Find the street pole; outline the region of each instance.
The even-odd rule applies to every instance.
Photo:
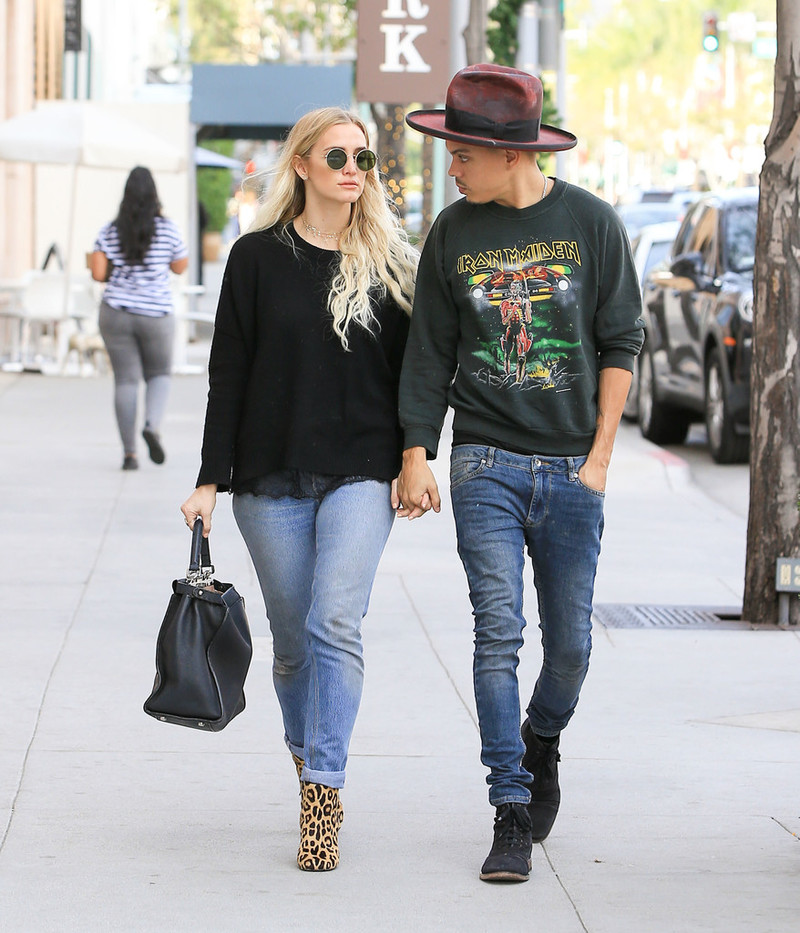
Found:
[[[468,65],[464,38],[464,34],[469,23],[470,0],[451,0],[451,30],[450,53],[451,75]]]
[[[471,0],[451,0],[451,40],[450,44],[451,76],[468,65],[465,38],[470,19]],[[444,206],[457,200],[460,196],[453,180],[446,174],[449,162],[449,157],[443,140],[436,138],[433,144],[434,177],[437,182],[434,187],[433,212],[435,217]],[[442,99],[447,89],[442,88]],[[438,183],[441,178],[444,183]]]
[[[536,0],[529,0],[521,5],[518,20],[516,67],[538,77],[540,68],[539,61],[539,26],[540,6]]]
[[[563,5],[562,1],[559,17],[558,32],[558,64],[556,84],[557,91],[556,96],[556,104],[561,126],[568,126],[567,102],[566,42],[564,24]],[[567,152],[559,150],[556,154],[556,175],[565,181]]]

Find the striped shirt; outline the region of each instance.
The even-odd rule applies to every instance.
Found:
[[[168,218],[157,216],[155,220],[155,231],[143,263],[132,265],[127,262],[120,248],[118,233],[113,222],[108,223],[100,230],[94,245],[94,250],[103,252],[112,265],[112,272],[103,294],[104,301],[114,308],[148,316],[160,316],[172,312],[172,296],[170,280],[170,263],[187,257],[187,249],[175,224]]]

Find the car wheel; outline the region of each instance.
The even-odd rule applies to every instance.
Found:
[[[681,444],[685,439],[689,429],[691,419],[683,410],[663,403],[658,397],[657,387],[651,353],[646,349],[639,355],[638,416],[641,434],[647,439],[657,444]]]
[[[728,398],[728,387],[718,348],[710,353],[706,369],[705,390],[705,417],[710,453],[715,462],[723,464],[743,462],[747,460],[749,451],[749,438],[736,433],[729,411]]]

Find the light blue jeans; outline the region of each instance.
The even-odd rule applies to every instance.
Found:
[[[522,612],[524,553],[526,548],[532,561],[543,650],[543,664],[526,712],[535,734],[558,736],[573,714],[589,666],[593,589],[603,527],[603,494],[582,484],[577,475],[586,458],[526,456],[479,444],[454,446],[451,457],[451,494],[460,555],[467,575],[475,623],[474,686],[482,746],[481,762],[489,768],[489,801],[494,807],[507,802],[528,803],[531,777],[520,765],[525,748],[520,736],[520,703],[517,670],[525,620]]]
[[[286,743],[291,751],[305,762],[302,780],[337,788],[343,787],[349,745],[362,694],[364,670],[360,620],[365,616],[376,571],[394,520],[388,482],[360,481],[338,487],[321,498],[274,498],[244,494],[234,496],[233,512],[256,569],[273,638],[273,681],[282,713]]]

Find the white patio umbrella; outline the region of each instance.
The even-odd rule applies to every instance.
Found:
[[[195,163],[198,168],[207,167],[218,168],[241,169],[244,164],[239,160],[225,156],[212,150],[199,146],[195,146]]]
[[[39,104],[36,109],[0,122],[0,160],[42,164],[66,164],[72,166],[68,215],[68,231],[65,264],[68,271],[72,254],[78,166],[105,168],[129,169],[142,164],[155,171],[182,171],[186,166],[186,158],[183,152],[135,121],[121,116],[98,103],[87,101],[46,101]],[[65,309],[68,298],[68,286],[65,286]]]

